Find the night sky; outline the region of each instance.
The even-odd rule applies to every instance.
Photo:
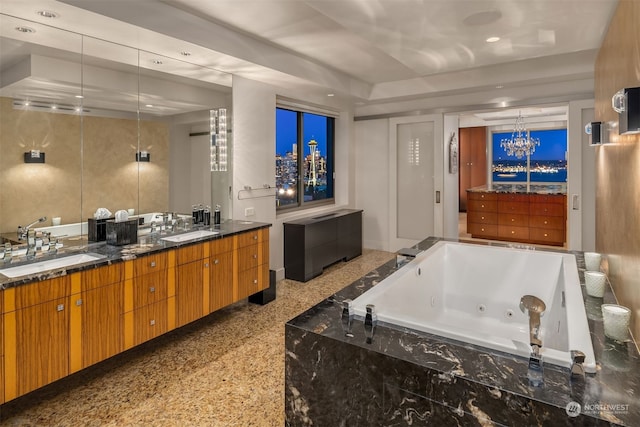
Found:
[[[535,153],[531,156],[531,160],[565,160],[565,154],[567,150],[567,129],[551,129],[549,130],[530,130],[531,138],[540,138],[540,145],[536,147]],[[507,156],[505,151],[500,145],[500,141],[504,138],[511,138],[512,132],[501,132],[499,133],[493,133],[493,158],[496,160],[516,160],[515,156]]]
[[[292,151],[292,146],[296,141],[297,137],[296,118],[296,112],[277,108],[276,111],[276,153],[284,156],[286,151]],[[308,144],[309,140],[314,139],[318,142],[318,149],[323,156],[327,156],[326,143],[326,117],[321,116],[308,113],[303,113],[304,133],[304,152],[305,156],[309,153]]]

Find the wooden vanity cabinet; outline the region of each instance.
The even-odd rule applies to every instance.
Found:
[[[69,333],[70,315],[69,307],[71,286],[71,275],[58,278],[41,281],[3,290],[4,364],[4,397],[7,401],[48,384],[69,374],[70,337]]]
[[[81,293],[72,295],[71,301],[72,319],[72,334],[75,338],[74,329],[79,328],[80,344],[75,346],[72,338],[72,352],[71,373],[106,359],[123,351],[124,347],[124,305],[125,263],[116,263],[110,265],[88,270],[78,273],[81,279]],[[80,317],[75,315],[79,311]],[[81,361],[76,361],[76,356]]]
[[[467,199],[467,232],[474,237],[485,238],[492,238],[498,235],[498,209],[497,194],[493,193],[488,193],[468,192]]]

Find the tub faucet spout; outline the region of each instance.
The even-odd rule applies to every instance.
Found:
[[[352,330],[351,332],[354,315],[353,305],[351,299],[347,299],[343,301],[343,305],[341,317],[341,321],[343,329],[345,336],[349,337],[353,337]]]
[[[571,350],[570,355],[571,353],[571,358],[572,362],[571,367],[571,379],[577,379],[584,378],[585,374],[583,364],[585,359],[585,355],[582,351],[576,350]]]
[[[366,340],[367,344],[371,344],[374,336],[375,330],[377,323],[377,315],[375,311],[375,305],[369,303],[366,307],[366,312],[364,325],[365,331]]]
[[[540,337],[540,318],[546,309],[545,303],[540,299],[532,295],[524,295],[520,301],[520,307],[521,311],[529,316],[529,324],[530,344],[535,353],[534,345],[538,348],[542,347],[542,341]]]

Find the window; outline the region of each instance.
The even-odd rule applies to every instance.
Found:
[[[493,132],[492,137],[492,180],[497,183],[506,182],[531,183],[567,183],[567,164],[566,160],[567,144],[567,129],[530,130],[530,138],[537,138],[541,141],[532,155],[519,159],[513,156],[508,156],[500,144],[500,140],[511,137],[512,132]]]
[[[276,203],[278,209],[297,208],[308,207],[314,204],[332,202],[334,198],[334,118],[318,114],[281,108],[276,108],[276,154],[275,158],[276,174]]]

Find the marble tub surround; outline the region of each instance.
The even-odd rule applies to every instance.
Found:
[[[361,256],[347,263],[340,263],[327,268],[324,274],[302,285],[298,282],[284,280],[277,282],[277,299],[264,306],[242,302],[216,312],[206,317],[89,368],[79,373],[0,406],[0,426],[118,426],[271,427],[284,425],[284,325],[287,320],[315,305],[372,269],[395,257],[392,253],[366,250]]]
[[[620,343],[604,337],[600,304],[616,301],[608,285],[604,298],[593,298],[583,293],[597,364],[597,373],[571,381],[568,369],[545,365],[542,387],[531,387],[527,378],[528,360],[437,336],[378,323],[372,344],[366,344],[363,322],[356,319],[352,328],[353,338],[345,337],[340,319],[342,303],[345,299],[354,299],[396,270],[395,261],[391,261],[366,275],[311,309],[286,324],[285,411],[288,426],[378,425],[392,426],[417,425],[552,425],[640,425],[640,405],[634,395],[640,386],[640,362],[635,344],[631,341]],[[569,417],[566,406],[573,401],[582,406],[578,417]],[[416,246],[426,249],[440,239],[428,238]],[[584,273],[584,260],[581,253],[575,253],[580,274]]]
[[[162,251],[173,249],[214,239],[218,239],[253,230],[271,227],[268,223],[228,220],[217,226],[197,229],[217,231],[217,234],[183,242],[173,242],[161,239],[171,234],[142,235],[136,244],[121,246],[108,245],[104,242],[89,242],[81,236],[62,240],[64,245],[55,254],[41,253],[33,260],[28,260],[24,257],[14,257],[10,263],[4,263],[0,259],[0,290],[18,285],[62,276],[87,269],[99,267],[117,262],[125,261]],[[1,272],[3,267],[12,267],[79,253],[93,253],[104,257],[94,262],[85,263],[35,274],[13,278],[6,277]],[[172,234],[180,235],[181,231]]]

